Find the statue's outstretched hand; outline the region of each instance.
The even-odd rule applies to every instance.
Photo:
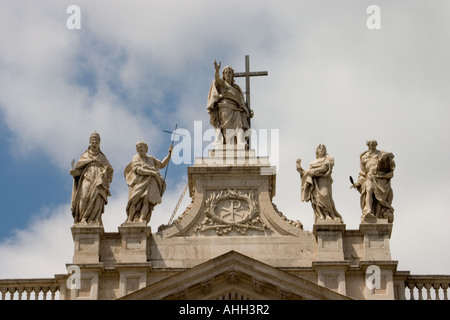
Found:
[[[296,168],[298,172],[302,171],[301,163],[301,159],[296,159]]]
[[[221,64],[220,60],[218,64],[216,60],[214,62],[214,66],[217,73],[220,71],[221,65]]]

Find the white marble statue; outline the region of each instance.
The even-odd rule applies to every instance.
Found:
[[[253,111],[248,108],[245,102],[244,96],[241,89],[234,81],[234,71],[230,66],[226,66],[223,70],[223,75],[221,79],[220,72],[221,63],[214,62],[215,70],[215,78],[210,88],[207,105],[207,110],[210,115],[210,122],[216,131],[216,136],[215,145],[230,144],[245,145],[245,133],[250,127],[250,118],[253,117]]]
[[[369,140],[366,143],[369,149],[360,155],[360,170],[358,180],[351,186],[359,191],[361,195],[360,200],[362,211],[362,222],[373,222],[377,219],[386,219],[392,224],[394,217],[394,210],[392,206],[393,194],[390,181],[393,177],[395,167],[394,154],[383,151],[377,150],[377,141],[373,140]]]
[[[152,156],[147,155],[148,149],[148,145],[143,141],[138,141],[136,145],[137,154],[133,156],[132,160],[125,168],[124,174],[129,190],[129,200],[126,208],[127,216],[127,222],[142,222],[146,224],[150,221],[151,215],[154,207],[161,202],[166,186],[165,182],[159,171],[169,163],[173,147],[171,144],[168,155],[161,161]]]
[[[315,217],[315,223],[320,222],[323,220],[334,220],[334,222],[342,222],[342,218],[336,209],[332,196],[332,183],[333,181],[331,176],[334,163],[334,158],[328,154],[325,146],[320,143],[316,150],[316,159],[310,162],[309,170],[304,170],[301,166],[301,159],[297,159],[297,170],[300,174],[301,180],[301,200],[305,202],[310,202],[314,211]]]
[[[89,146],[86,152],[82,154],[79,160],[73,167],[70,173],[73,177],[73,185],[71,209],[74,220],[74,224],[87,224],[102,225],[101,216],[104,212],[104,208],[108,201],[107,198],[110,194],[109,187],[113,177],[113,169],[106,157],[100,150],[100,136],[96,131],[90,135],[89,142]]]

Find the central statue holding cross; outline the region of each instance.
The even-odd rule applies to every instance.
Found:
[[[220,146],[224,144],[232,145],[235,144],[239,147],[246,147],[246,131],[250,129],[250,120],[253,116],[253,112],[246,104],[242,90],[234,81],[234,71],[230,66],[226,66],[223,70],[221,79],[220,74],[221,62],[214,61],[215,71],[215,78],[210,88],[207,106],[207,110],[210,115],[210,122],[216,131],[215,146]]]

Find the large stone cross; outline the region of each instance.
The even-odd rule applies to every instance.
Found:
[[[235,72],[234,77],[245,77],[246,81],[246,86],[245,90],[246,100],[247,107],[248,107],[250,111],[250,77],[255,76],[268,76],[268,71],[250,72],[250,70],[249,55],[245,55],[245,72],[236,73]]]

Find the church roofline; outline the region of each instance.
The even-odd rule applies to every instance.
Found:
[[[228,277],[228,283],[232,283],[236,290],[240,289],[239,279],[232,280],[230,277],[252,278],[257,282],[261,282],[261,285],[269,287],[280,292],[288,293],[288,296],[300,299],[322,300],[326,299],[335,300],[345,300],[350,298],[323,287],[304,279],[300,278],[244,255],[235,251],[229,251],[229,252],[187,270],[155,283],[121,298],[123,300],[154,300],[169,299],[182,296],[180,293],[199,286],[206,283],[214,285],[215,279]],[[209,294],[206,298],[214,296]],[[256,293],[254,296],[259,297]]]

